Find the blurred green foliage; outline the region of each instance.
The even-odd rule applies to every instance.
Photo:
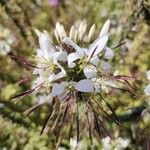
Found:
[[[10,58],[10,54],[15,54],[33,62],[33,56],[38,45],[37,38],[34,32],[35,28],[41,30],[47,30],[53,39],[53,30],[57,21],[63,23],[66,30],[69,31],[70,27],[76,20],[81,19],[87,20],[87,23],[90,27],[93,23],[97,25],[97,34],[98,34],[103,23],[109,18],[112,22],[110,31],[111,35],[109,43],[109,46],[113,48],[123,41],[127,42],[123,45],[115,50],[115,57],[112,61],[112,65],[119,71],[119,74],[131,75],[137,78],[133,85],[137,91],[136,98],[127,93],[110,93],[106,98],[119,116],[121,116],[123,120],[122,127],[118,127],[113,123],[109,121],[108,125],[112,133],[118,132],[119,136],[130,138],[131,142],[129,149],[136,150],[145,149],[146,143],[150,135],[150,120],[148,117],[145,119],[138,122],[134,122],[134,118],[129,115],[133,112],[131,108],[142,106],[139,108],[149,107],[149,100],[144,95],[143,90],[147,82],[145,75],[146,71],[150,68],[150,43],[149,45],[150,37],[150,2],[147,0],[138,0],[132,1],[128,0],[124,1],[120,0],[109,0],[105,1],[101,0],[89,0],[91,1],[83,0],[61,0],[58,7],[53,7],[48,4],[48,0],[41,0],[41,5],[37,5],[36,0],[30,0],[26,1],[22,0],[0,0],[0,26],[9,30],[11,35],[14,37],[14,41],[11,47],[11,52],[6,56],[0,56],[0,149],[5,150],[41,150],[54,149],[55,145],[55,139],[54,135],[48,132],[43,135],[40,135],[40,130],[49,111],[49,107],[40,108],[28,117],[23,116],[24,111],[35,103],[35,96],[29,96],[25,97],[17,103],[10,100],[10,97],[14,96],[17,93],[30,89],[31,85],[31,80],[35,78],[32,74],[32,70],[27,70],[21,63]],[[23,84],[16,84],[23,79],[29,79],[29,81]],[[139,110],[139,113],[135,112],[135,120],[143,110]],[[68,141],[61,144],[68,145]],[[2,33],[0,34],[0,43],[1,41]],[[53,124],[53,120],[51,120],[49,124]]]

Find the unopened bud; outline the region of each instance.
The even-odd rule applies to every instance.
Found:
[[[103,26],[100,32],[99,38],[100,37],[105,36],[107,33],[109,29],[110,24],[110,20],[107,20]]]
[[[70,30],[69,37],[74,40],[75,40],[75,30],[76,30],[74,26],[72,26]]]
[[[55,37],[58,43],[60,43],[59,35],[56,29],[55,28],[54,33]]]
[[[89,32],[88,37],[88,41],[89,43],[91,39],[95,32],[96,26],[97,25],[93,24],[90,29]]]

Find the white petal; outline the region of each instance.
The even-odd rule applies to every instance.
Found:
[[[99,37],[105,36],[108,32],[110,24],[110,20],[107,20],[103,26],[100,33]]]
[[[48,81],[51,82],[57,79],[54,78],[56,77],[54,76],[56,75],[52,74],[48,77]]]
[[[59,73],[55,75],[55,80],[60,79],[66,76],[66,71],[65,73],[61,71],[60,73],[59,71]]]
[[[75,89],[81,92],[93,92],[94,90],[93,85],[91,80],[85,79],[84,80],[80,80],[77,84],[76,82]]]
[[[62,78],[66,76],[66,71],[64,69],[59,63],[55,62],[55,65],[59,66],[57,67],[61,69],[61,71],[59,73],[55,74],[50,74],[49,78],[48,76],[48,81],[51,82]]]
[[[88,57],[89,51],[89,49],[87,48],[82,48],[82,52],[83,50],[84,52]]]
[[[147,78],[150,82],[150,70],[149,70],[146,75]]]
[[[63,67],[59,64],[57,62],[57,66],[62,70],[57,74],[56,73],[55,78],[56,80],[62,78],[66,76],[66,72]]]
[[[71,53],[70,55],[69,53],[67,60],[68,58],[68,66],[71,68],[73,68],[77,65],[73,62],[80,58],[78,54],[76,53]]]
[[[39,42],[40,48],[42,51],[44,57],[47,58],[50,54],[54,52],[54,51],[51,45],[47,35],[43,33],[41,33],[39,37]]]
[[[63,93],[65,89],[65,86],[63,84],[59,84],[55,83],[54,85],[53,83],[52,92],[52,96],[54,97],[59,95]]]
[[[104,57],[107,59],[111,59],[114,55],[114,54],[113,50],[108,47],[106,47],[106,51]]]
[[[59,57],[57,59],[60,61],[67,61],[67,53],[63,51],[61,51]]]
[[[52,54],[51,55],[52,59],[53,57],[54,62],[61,61],[67,61],[67,53],[62,51],[60,52],[56,52]]]
[[[144,90],[145,94],[148,96],[150,96],[150,84],[146,86]]]
[[[80,57],[80,58],[85,56],[86,55],[85,50],[85,48],[80,48],[79,45],[76,51],[76,52]]]
[[[83,69],[84,74],[86,77],[88,79],[92,78],[96,76],[97,70],[95,66],[89,65],[90,66],[85,66]]]
[[[100,37],[93,43],[91,48],[90,49],[88,56],[88,58],[90,58],[94,57],[100,53],[106,45],[106,44],[108,40],[108,35],[104,35],[106,36]]]

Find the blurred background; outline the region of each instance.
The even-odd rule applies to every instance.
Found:
[[[94,149],[99,149],[110,150],[105,146],[110,144],[111,149],[115,149],[120,136],[122,139],[122,143],[126,141],[125,146],[117,149],[144,150],[149,147],[150,149],[150,117],[148,111],[142,119],[138,119],[143,110],[149,110],[149,102],[148,98],[144,96],[144,87],[149,83],[146,79],[146,73],[150,68],[150,1],[146,0],[95,0],[23,0],[0,0],[0,150],[46,150],[55,149],[55,141],[56,141],[54,133],[50,133],[47,126],[47,131],[40,136],[40,132],[45,119],[49,111],[49,107],[45,106],[37,110],[27,117],[22,113],[35,103],[37,99],[34,95],[26,96],[17,102],[17,103],[9,99],[15,95],[31,88],[33,78],[35,78],[32,73],[33,69],[11,57],[12,54],[19,56],[31,62],[34,62],[33,57],[38,47],[38,39],[34,31],[35,27],[41,31],[47,30],[53,40],[55,24],[58,21],[64,25],[65,30],[69,32],[71,26],[78,20],[85,20],[90,28],[91,24],[96,24],[96,34],[98,35],[102,26],[106,20],[110,19],[111,21],[109,46],[114,47],[125,41],[125,44],[115,49],[115,56],[112,62],[113,67],[121,74],[132,76],[136,78],[136,80],[133,84],[137,92],[137,96],[133,96],[127,93],[110,93],[106,98],[120,118],[122,126],[120,127],[116,126],[113,122],[109,121],[107,123],[111,131],[114,135],[115,139],[112,141],[106,137],[99,141],[95,141],[95,145]],[[68,139],[64,139],[60,145],[61,149],[74,149],[69,145],[73,142]],[[90,149],[90,141],[85,137],[84,142],[85,147],[80,149]],[[53,120],[50,120],[48,124],[53,124]]]

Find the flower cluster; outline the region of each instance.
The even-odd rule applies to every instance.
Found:
[[[72,26],[68,36],[65,30],[63,25],[57,22],[54,32],[55,37],[58,44],[54,44],[49,37],[46,31],[41,32],[37,29],[35,30],[39,38],[39,49],[37,49],[37,54],[35,58],[36,65],[29,65],[35,68],[34,69],[33,74],[36,75],[36,79],[33,83],[32,89],[24,92],[12,98],[15,98],[29,94],[33,92],[37,95],[37,104],[30,108],[25,112],[28,115],[40,106],[46,103],[49,103],[51,108],[51,112],[46,119],[42,131],[43,132],[47,123],[50,118],[55,120],[54,123],[50,129],[50,132],[54,131],[56,127],[60,130],[58,141],[60,142],[61,137],[62,127],[68,123],[71,124],[71,128],[76,129],[77,144],[82,136],[82,131],[89,131],[89,135],[92,144],[92,131],[96,131],[96,137],[101,135],[100,133],[102,129],[109,136],[111,136],[107,130],[105,123],[104,115],[111,118],[115,123],[119,125],[119,120],[113,109],[107,101],[103,98],[102,93],[108,93],[112,89],[119,89],[128,90],[121,87],[126,86],[131,88],[130,84],[127,79],[132,79],[131,77],[120,75],[114,75],[113,70],[110,64],[110,60],[114,55],[114,50],[107,46],[109,35],[108,30],[109,32],[110,21],[108,20],[103,26],[98,37],[94,40],[94,36],[96,27],[94,23],[91,27],[87,33],[87,26],[85,21],[78,21]],[[111,113],[109,113],[101,107],[101,102],[105,103]],[[95,96],[100,99],[99,100],[95,99]],[[76,124],[73,123],[76,119]],[[103,127],[100,129],[99,127]]]
[[[146,86],[144,91],[147,96],[150,96],[150,83],[149,84]],[[149,80],[149,83],[150,81],[150,70],[149,70],[146,75],[148,80]]]
[[[80,28],[76,28],[72,26],[68,37],[65,31],[63,26],[57,22],[55,32],[56,38],[60,45],[55,46],[51,43],[47,33],[36,30],[36,32],[39,37],[39,43],[40,47],[37,51],[36,61],[37,63],[37,67],[33,73],[38,76],[38,77],[34,83],[34,88],[41,84],[44,88],[48,90],[48,96],[47,100],[51,100],[56,96],[63,100],[67,99],[68,95],[75,92],[94,93],[98,92],[101,90],[106,90],[107,83],[109,86],[109,75],[111,72],[111,65],[107,62],[103,60],[108,60],[112,58],[114,54],[113,50],[106,46],[109,37],[108,32],[110,21],[108,20],[104,25],[102,29],[98,38],[87,48],[78,46],[75,42],[81,42],[85,37],[86,26],[82,22],[79,27]],[[90,28],[89,33],[86,37],[87,40],[90,41],[95,29],[95,24]]]

